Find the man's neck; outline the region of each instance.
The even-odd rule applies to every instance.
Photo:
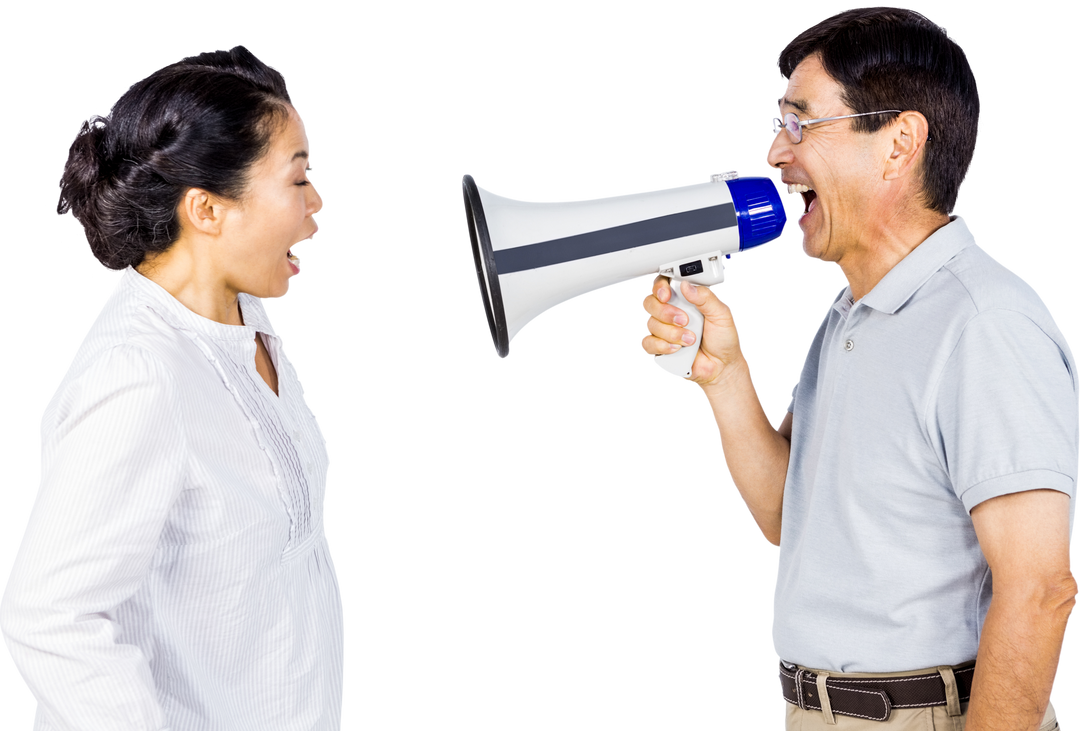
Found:
[[[951,221],[948,215],[925,210],[923,215],[908,218],[903,222],[893,220],[879,230],[871,233],[865,240],[850,248],[838,262],[848,281],[853,300],[857,301],[873,289],[887,273],[933,233]]]

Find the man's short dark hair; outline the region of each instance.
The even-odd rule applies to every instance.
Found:
[[[929,209],[946,214],[951,213],[974,151],[979,113],[979,99],[975,80],[963,50],[947,36],[946,31],[914,11],[892,8],[869,8],[844,11],[803,32],[786,47],[779,57],[780,70],[787,79],[806,57],[818,55],[826,72],[843,88],[842,99],[854,113],[893,109],[920,111],[929,122],[929,141],[924,149],[922,168],[924,202]],[[872,115],[851,120],[855,131],[874,132],[895,120],[891,115]]]

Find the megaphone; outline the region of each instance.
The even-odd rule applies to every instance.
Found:
[[[740,178],[734,173],[724,173],[705,184],[598,200],[564,203],[528,203],[501,197],[477,187],[470,175],[463,177],[463,192],[476,270],[493,342],[501,358],[508,354],[510,340],[531,320],[545,310],[572,297],[634,277],[658,272],[672,278],[672,304],[687,312],[690,329],[696,333],[695,343],[671,354],[656,356],[656,362],[673,374],[688,377],[700,343],[704,316],[681,296],[680,279],[707,286],[723,282],[723,257],[778,238],[787,220],[775,185],[767,178]]]

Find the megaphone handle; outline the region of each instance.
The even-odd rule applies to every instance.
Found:
[[[684,345],[679,351],[670,354],[654,356],[656,363],[672,374],[686,378],[690,377],[693,363],[699,348],[702,335],[704,318],[700,311],[683,297],[681,291],[681,280],[673,277],[670,281],[671,297],[668,303],[686,312],[688,319],[686,328],[694,332],[696,341],[691,345]]]

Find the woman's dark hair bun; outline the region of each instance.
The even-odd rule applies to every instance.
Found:
[[[239,45],[229,51],[217,51],[190,57],[164,68],[132,86],[113,107],[108,117],[94,117],[83,124],[71,148],[60,183],[61,193],[57,211],[61,214],[71,211],[84,228],[93,253],[107,268],[118,269],[139,265],[147,255],[167,250],[181,233],[177,208],[188,189],[197,188],[228,199],[239,199],[245,190],[249,168],[267,151],[273,131],[287,117],[290,101],[283,77]]]

